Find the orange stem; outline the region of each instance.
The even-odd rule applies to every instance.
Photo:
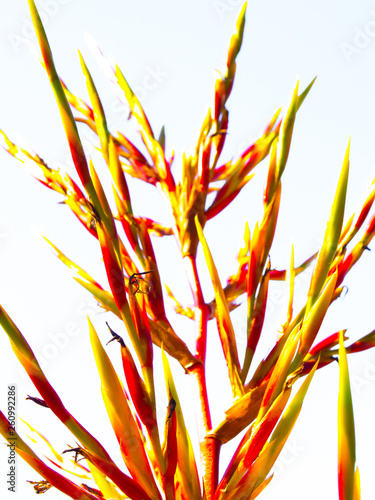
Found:
[[[208,398],[205,371],[205,365],[207,338],[207,325],[209,317],[209,306],[205,303],[197,269],[195,256],[188,255],[184,259],[188,280],[192,291],[195,308],[196,340],[196,356],[200,362],[195,364],[189,369],[189,373],[192,377],[194,385],[194,393],[199,395],[199,404],[197,404],[200,444],[202,471],[205,495],[207,500],[211,500],[218,483],[218,471],[220,447],[221,443],[217,439],[211,438],[207,438],[206,435],[212,428],[211,417]]]

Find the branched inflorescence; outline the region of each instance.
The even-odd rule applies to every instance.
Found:
[[[286,112],[282,115],[280,110],[273,116],[260,137],[237,158],[224,163],[220,161],[228,130],[227,102],[232,90],[244,29],[246,5],[242,9],[230,44],[225,70],[216,80],[213,103],[202,125],[194,154],[182,158],[182,182],[176,182],[171,170],[173,159],[165,155],[165,131],[156,138],[145,112],[117,65],[112,68],[112,78],[121,90],[141,136],[142,144],[136,147],[123,133],[109,130],[105,113],[93,80],[82,56],[80,60],[88,91],[89,103],[74,95],[57,74],[46,35],[34,2],[28,0],[42,55],[42,63],[51,82],[79,180],[51,167],[39,156],[17,146],[2,132],[4,149],[20,161],[33,163],[38,169],[37,179],[58,194],[100,246],[108,281],[107,285],[102,285],[50,243],[60,260],[75,271],[77,280],[105,309],[123,322],[129,343],[108,326],[112,338],[107,343],[118,340],[124,374],[117,373],[91,322],[89,328],[91,343],[101,381],[103,399],[127,472],[114,462],[105,449],[67,409],[49,382],[26,339],[1,306],[0,323],[9,337],[12,347],[41,397],[27,396],[31,401],[54,413],[71,432],[78,445],[57,455],[73,453],[73,466],[83,468],[96,487],[79,484],[43,461],[14,430],[17,452],[45,479],[32,483],[38,494],[54,487],[72,498],[98,500],[102,498],[218,500],[255,499],[272,479],[272,468],[295,423],[314,372],[338,358],[340,367],[339,426],[339,498],[359,498],[359,476],[355,469],[355,442],[346,354],[374,347],[375,331],[344,348],[344,331],[336,332],[317,344],[315,340],[329,307],[342,291],[345,277],[368,247],[375,234],[375,215],[370,215],[375,197],[374,183],[362,208],[344,224],[344,212],[349,170],[349,146],[346,152],[323,243],[318,252],[296,266],[292,249],[289,269],[279,270],[272,268],[269,257],[275,234],[282,191],[282,177],[286,167],[296,116],[314,81],[301,93],[297,84]],[[238,253],[237,269],[223,287],[204,232],[206,223],[220,214],[250,181],[254,170],[268,162],[268,171],[263,200],[263,215],[251,230],[246,224],[243,246]],[[170,324],[165,311],[161,278],[151,236],[163,237],[173,235],[178,245],[194,301],[194,307],[180,304],[168,287],[176,311],[195,322],[196,341],[194,354]],[[233,400],[220,424],[213,428],[206,379],[207,323],[215,318],[226,364]],[[289,282],[289,297],[286,317],[277,340],[263,360],[255,367],[254,356],[264,328],[269,286],[274,279]],[[134,214],[127,179],[129,175],[155,187],[161,192],[173,215],[172,227]],[[194,382],[201,456],[195,457],[170,367],[167,354],[178,361]],[[89,127],[99,138],[100,151],[112,177],[113,193],[106,193],[92,161],[87,161],[76,123]],[[162,442],[156,407],[154,372],[154,345],[161,347],[168,403]],[[295,278],[310,265],[314,267],[306,304],[297,312],[293,307]],[[230,313],[243,301],[247,310],[247,332],[245,348],[240,352]],[[216,295],[210,302],[205,302],[196,258],[199,245],[203,251]],[[219,477],[220,447],[243,431],[243,436],[223,475]],[[8,439],[8,421],[0,412],[0,432]],[[304,378],[296,394],[292,395],[294,382]],[[110,196],[116,207],[116,213],[111,209]],[[120,378],[127,380],[125,390]]]

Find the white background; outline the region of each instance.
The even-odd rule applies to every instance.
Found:
[[[283,179],[283,195],[274,247],[271,252],[272,268],[286,268],[293,242],[297,264],[316,251],[322,238],[349,136],[353,137],[346,217],[357,209],[374,177],[375,149],[375,8],[370,1],[274,1],[249,3],[243,47],[239,57],[235,85],[229,101],[230,128],[224,155],[226,160],[236,156],[257,138],[277,108],[287,103],[298,77],[303,90],[315,75],[319,77],[297,116],[290,157]],[[58,72],[73,92],[88,100],[77,53],[80,48],[97,85],[112,131],[119,129],[139,143],[126,109],[120,106],[84,40],[84,33],[90,33],[105,54],[112,54],[144,106],[155,132],[166,126],[167,154],[177,153],[173,172],[179,179],[182,151],[192,152],[203,119],[212,100],[216,70],[224,70],[226,51],[242,3],[235,0],[175,2],[166,0],[134,2],[128,1],[51,0],[39,2]],[[103,443],[113,458],[118,459],[117,445],[101,400],[99,383],[88,337],[86,314],[90,315],[103,342],[109,340],[104,321],[121,328],[109,315],[102,314],[40,237],[42,233],[102,284],[106,284],[98,246],[60,201],[60,197],[34,180],[18,161],[0,152],[0,302],[21,330],[41,360],[43,368],[69,410]],[[26,0],[1,1],[0,34],[0,127],[15,141],[31,147],[52,166],[73,170],[59,114],[46,74],[28,48],[28,42],[35,44]],[[275,468],[275,477],[259,499],[335,499],[337,495],[337,414],[338,366],[333,364],[315,375],[300,417],[287,446]],[[256,176],[227,211],[208,223],[205,231],[223,283],[233,271],[246,219],[252,228],[262,214],[261,198],[267,163],[258,166]],[[350,366],[357,436],[357,457],[361,475],[362,499],[372,499],[374,488],[375,351],[351,356]],[[353,341],[374,329],[374,291],[375,261],[373,253],[367,251],[345,282],[349,293],[332,306],[320,333],[319,339],[345,327]],[[26,395],[37,395],[15,358],[5,334],[0,335],[0,409],[6,413],[7,384],[18,384],[18,414],[44,434],[60,452],[75,443],[53,415],[25,399]],[[231,400],[226,378],[226,370],[213,321],[209,333],[209,386],[214,425],[218,424]],[[153,240],[163,280],[185,305],[192,302],[174,242],[170,239]],[[264,337],[259,345],[258,362],[272,346],[286,314],[285,284],[272,283]],[[135,212],[168,224],[168,214],[158,196],[149,187],[129,179]],[[188,380],[179,365],[170,361],[196,448],[196,433]],[[37,475],[19,460],[17,493],[24,498],[36,498],[26,479],[37,480]],[[193,350],[193,324],[171,316],[177,332]],[[2,498],[14,498],[6,491],[7,451],[4,444],[0,452],[0,489]],[[240,307],[232,318],[240,347],[244,345],[245,310]],[[203,263],[200,259],[206,301],[214,295]],[[222,473],[236,443],[223,447],[221,469]],[[296,310],[304,300],[307,282],[302,280],[296,296]],[[161,389],[158,408],[161,416],[167,401]],[[118,350],[110,343],[114,363],[119,367]],[[86,146],[92,135],[80,128]],[[56,500],[63,496],[52,490],[45,494]],[[101,166],[101,160],[89,146],[95,164]],[[160,368],[160,351],[155,349],[155,365]],[[45,451],[40,444],[32,445],[41,456]]]

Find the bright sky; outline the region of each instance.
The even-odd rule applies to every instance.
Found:
[[[351,135],[351,160],[346,217],[359,207],[375,175],[375,70],[375,9],[369,0],[303,3],[299,1],[250,1],[234,89],[229,101],[230,126],[224,158],[233,158],[256,139],[278,107],[286,105],[298,78],[302,89],[317,75],[317,81],[298,113],[291,152],[283,180],[283,195],[275,246],[271,253],[272,267],[286,268],[293,242],[297,264],[316,251],[321,241],[348,140]],[[112,55],[143,104],[155,131],[166,125],[167,154],[176,151],[175,171],[177,178],[183,151],[191,152],[212,99],[216,70],[224,70],[227,49],[242,2],[235,0],[150,1],[42,0],[38,2],[59,74],[74,93],[88,99],[77,53],[80,49],[93,76],[113,131],[119,129],[137,140],[127,110],[115,98],[85,40],[85,33],[93,37],[105,55]],[[104,343],[106,338],[105,321],[111,317],[101,314],[86,292],[72,280],[64,265],[55,257],[39,235],[45,235],[79,265],[105,283],[99,248],[59,201],[60,197],[36,182],[19,162],[0,152],[0,302],[38,354],[47,375],[69,410],[105,445],[111,455],[116,459],[116,444],[101,399],[98,380],[89,343],[86,315],[91,317]],[[27,45],[36,43],[26,0],[0,1],[0,61],[2,72],[0,99],[0,127],[14,140],[33,149],[51,165],[74,172],[58,111],[47,77]],[[297,424],[275,469],[275,477],[259,499],[329,499],[337,498],[337,413],[338,367],[334,364],[315,375]],[[260,166],[254,179],[224,214],[207,224],[205,232],[223,281],[235,270],[236,252],[241,244],[246,219],[252,228],[261,215],[261,198],[266,164]],[[350,366],[357,436],[357,456],[364,500],[375,490],[373,468],[375,396],[375,350],[352,356]],[[353,341],[374,329],[375,259],[368,251],[347,280],[348,294],[332,306],[320,333],[319,339],[345,327]],[[5,412],[7,385],[18,384],[18,414],[51,440],[60,452],[74,442],[52,415],[23,398],[37,393],[20,368],[5,335],[0,335],[0,409]],[[223,357],[219,351],[215,323],[211,323],[209,347],[214,354],[208,362],[213,374],[209,381],[216,425],[230,402]],[[154,241],[163,279],[185,305],[193,302],[183,277],[176,279],[180,264],[170,265],[178,256],[173,242]],[[286,313],[286,300],[279,297],[286,285],[272,284],[267,314],[266,335],[259,347],[258,362],[273,344]],[[154,191],[130,180],[135,212],[166,222],[168,214]],[[37,475],[18,459],[18,491],[24,499],[36,497],[26,479],[36,480]],[[6,490],[7,451],[0,451],[0,497],[13,498]],[[176,317],[172,324],[192,348],[192,323]],[[177,363],[171,362],[179,392],[189,394],[189,381]],[[245,310],[241,307],[232,318],[241,345],[244,341]],[[100,161],[90,145],[91,134],[82,128],[82,139],[94,161]],[[191,427],[192,438],[196,440],[196,429],[188,398],[183,400]],[[212,300],[212,290],[206,270],[202,272],[206,300]],[[232,443],[223,448],[222,472],[233,448]],[[307,284],[302,282],[295,306],[304,299]],[[167,404],[163,391],[159,397],[160,414]],[[155,362],[160,365],[159,351]]]

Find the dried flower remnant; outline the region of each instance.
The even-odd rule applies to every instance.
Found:
[[[151,292],[152,288],[151,284],[144,278],[143,279],[143,275],[147,275],[153,272],[152,270],[150,271],[135,273],[133,273],[129,278],[129,285],[131,285],[131,287],[134,287],[134,291],[132,291],[133,296],[137,293],[142,293],[146,294],[150,292]],[[147,286],[145,290],[142,290],[143,283],[146,283]]]
[[[79,460],[85,459],[85,455],[83,450],[80,446],[73,448],[74,447],[70,447],[62,452],[62,454],[69,453],[74,453],[74,461],[75,465]],[[77,458],[80,456],[81,454],[81,458]]]
[[[49,490],[52,486],[49,482],[44,480],[40,481],[32,481],[28,480],[27,482],[33,485],[34,489],[37,494],[41,494],[44,493]]]

